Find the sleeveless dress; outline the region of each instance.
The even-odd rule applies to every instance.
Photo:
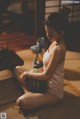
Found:
[[[47,91],[51,94],[53,94],[62,99],[63,98],[63,94],[64,90],[63,91],[64,85],[64,62],[60,63],[62,64],[59,64],[52,76],[51,79],[48,80],[48,82],[47,87],[48,85],[47,89],[48,87]],[[53,46],[55,47],[53,48],[49,51],[47,50],[44,55],[43,58],[43,64],[44,68],[43,66],[45,72],[46,69],[46,65],[47,66],[49,61],[52,54],[54,54],[55,50],[57,46]]]

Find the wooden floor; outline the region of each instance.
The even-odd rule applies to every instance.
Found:
[[[1,113],[5,112],[7,115],[7,119],[24,119],[24,117],[20,112],[19,114],[18,110],[16,106],[16,103],[15,102],[17,98],[21,95],[21,90],[20,93],[18,88],[16,88],[16,84],[13,83],[15,82],[11,79],[13,81],[9,81],[12,76],[13,76],[11,71],[9,70],[3,70],[5,71],[1,71],[0,74],[0,79],[4,81],[9,78],[8,82],[7,80],[8,84],[8,86],[4,91],[6,92],[1,93],[0,96],[2,94],[3,98],[2,103],[4,103],[4,104],[0,106],[0,113]],[[32,60],[33,62],[35,55],[31,52],[33,51],[26,49],[28,50],[22,50],[15,52],[24,60],[24,64],[25,65],[21,66],[27,69],[28,69],[32,68]],[[7,94],[6,95],[6,98],[5,95],[3,93]],[[8,95],[9,94],[11,95]],[[5,103],[6,102],[8,103]]]
[[[66,73],[65,78],[67,82],[65,83],[64,88],[65,96],[63,102],[61,104],[57,105],[54,107],[44,110],[43,110],[37,114],[35,115],[31,115],[31,117],[24,118],[24,116],[20,113],[19,113],[17,108],[16,105],[15,101],[12,103],[7,104],[9,105],[5,105],[2,107],[0,107],[0,113],[4,113],[3,112],[7,114],[7,119],[80,119],[80,64],[79,60],[80,58],[80,54],[75,52],[67,52],[65,64],[65,71],[69,71],[67,72]],[[33,54],[28,48],[27,50],[19,51],[15,52],[24,60],[24,64],[25,65],[21,66],[27,69],[31,68],[32,66],[32,62],[35,56],[35,54]]]

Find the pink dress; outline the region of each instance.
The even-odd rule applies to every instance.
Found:
[[[64,90],[63,92],[64,84],[64,62],[62,62],[62,63],[58,65],[58,66],[53,74],[52,78],[48,81],[48,92],[57,96],[62,99],[63,98],[63,94]],[[49,51],[47,50],[44,55],[43,58],[44,70],[46,70],[46,67],[49,61],[52,54],[54,54],[54,52],[57,46],[53,46],[55,47],[53,48]]]

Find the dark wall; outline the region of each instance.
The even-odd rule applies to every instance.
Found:
[[[71,24],[70,22],[66,30],[65,35],[65,42],[67,50],[73,51],[77,51],[80,52],[80,22],[72,22]]]
[[[30,35],[34,35],[35,23],[34,25],[35,20],[34,15],[34,11],[31,11],[28,7],[28,1],[26,0],[0,0],[0,32],[4,32],[4,31],[8,32],[21,31],[25,32]],[[14,10],[9,11],[8,8],[11,4],[11,3],[15,3],[19,1],[21,2],[21,5],[22,13],[20,14],[16,12],[15,13],[16,9],[15,8],[15,12]]]
[[[0,12],[4,12],[10,4],[11,3],[15,0],[0,0]]]

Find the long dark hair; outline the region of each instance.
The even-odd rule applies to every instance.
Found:
[[[59,35],[63,30],[64,32],[67,25],[69,22],[68,16],[71,10],[69,8],[65,7],[64,7],[57,12],[51,13],[45,21],[45,24],[52,27]]]

